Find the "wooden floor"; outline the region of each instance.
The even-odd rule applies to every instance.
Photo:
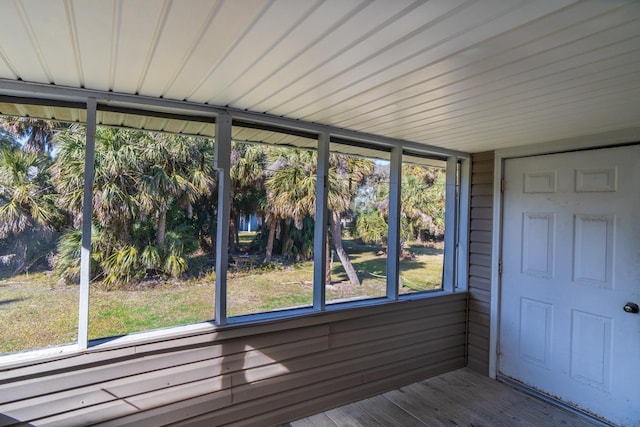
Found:
[[[286,427],[293,427],[400,426],[404,427],[419,426],[566,426],[595,426],[600,425],[517,390],[509,386],[480,375],[468,369],[462,369],[435,377],[374,397],[338,408],[287,424]]]

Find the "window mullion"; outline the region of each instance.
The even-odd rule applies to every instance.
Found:
[[[78,322],[78,346],[82,349],[87,349],[88,343],[89,288],[90,282],[91,240],[93,192],[96,125],[96,117],[97,103],[95,98],[88,98],[87,103],[86,139],[85,152],[84,177],[82,220],[81,254],[80,269],[79,315]]]
[[[398,300],[399,290],[399,260],[401,248],[400,237],[401,188],[402,153],[402,149],[399,145],[392,148],[390,159],[389,209],[388,222],[388,245],[387,268],[387,298],[394,300]]]
[[[456,238],[457,242],[456,261],[457,280],[454,289],[461,290],[467,289],[468,275],[469,230],[470,202],[470,184],[471,178],[470,169],[471,159],[462,159],[460,166],[460,175],[458,203],[457,234]]]
[[[453,292],[455,285],[456,245],[456,219],[457,213],[456,204],[457,196],[456,192],[457,170],[458,161],[456,156],[451,156],[447,158],[445,197],[445,225],[444,248],[443,290]]]
[[[313,291],[313,306],[315,310],[321,311],[325,310],[326,298],[325,286],[327,259],[326,253],[327,235],[328,211],[327,206],[329,159],[329,142],[330,138],[328,133],[321,133],[318,139],[317,165],[316,198],[315,222],[314,231],[314,268]]]
[[[225,325],[227,321],[227,281],[228,257],[230,210],[230,166],[232,121],[229,113],[222,113],[217,118],[216,122],[214,167],[218,172],[218,201],[216,247],[216,282],[215,305],[215,321],[217,325]]]

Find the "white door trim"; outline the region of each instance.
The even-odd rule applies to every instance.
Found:
[[[501,279],[499,272],[499,264],[502,256],[502,226],[503,200],[501,188],[505,159],[572,151],[611,146],[640,141],[640,128],[631,128],[622,130],[537,144],[495,150],[494,167],[492,253],[491,272],[490,330],[489,355],[489,376],[495,379],[498,371],[498,347],[499,343]]]

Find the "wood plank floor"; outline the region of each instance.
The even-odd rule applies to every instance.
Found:
[[[460,369],[374,397],[350,404],[290,423],[282,427],[339,427],[400,426],[404,427],[443,426],[565,426],[578,426],[583,427],[600,425],[501,383],[479,374],[469,369]]]

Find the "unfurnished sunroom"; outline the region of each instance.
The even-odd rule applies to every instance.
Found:
[[[0,349],[0,425],[278,425],[464,367],[582,413],[584,422],[640,426],[640,401],[635,388],[640,379],[640,206],[640,4],[632,1],[423,1],[147,0],[73,1],[15,0],[0,3]]]

